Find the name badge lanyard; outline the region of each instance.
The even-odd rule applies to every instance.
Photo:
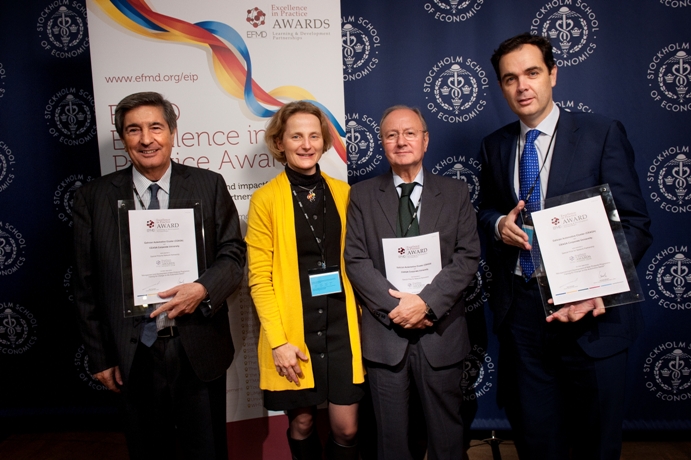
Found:
[[[142,199],[137,190],[136,186],[133,183],[133,188],[134,194],[135,194],[140,205],[143,210],[148,210],[147,205],[146,207]]]
[[[319,268],[326,269],[325,258],[325,250],[323,244],[325,240],[326,236],[326,187],[324,182],[322,178],[323,194],[323,235],[321,239],[317,237],[316,233],[311,223],[302,203],[294,189],[291,190],[298,203],[309,226],[311,230],[321,254],[321,260],[318,264]]]
[[[402,235],[402,237],[407,237],[407,234],[411,227],[413,223],[416,220],[421,201],[421,194],[420,197],[416,206],[410,222]]]
[[[555,128],[551,137],[545,157],[539,170],[527,194],[527,195],[523,201],[527,204],[538,183],[539,178],[549,156],[551,149],[552,144],[558,128],[558,120]],[[524,207],[523,211],[521,212],[521,216],[524,224],[532,225],[532,219],[530,216],[530,212]],[[517,143],[517,154],[519,161],[519,165],[523,153],[520,152],[520,137]],[[520,183],[519,185],[519,194],[520,192]]]

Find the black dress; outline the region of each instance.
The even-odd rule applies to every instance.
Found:
[[[303,317],[305,341],[310,354],[315,386],[309,389],[277,391],[264,390],[264,406],[270,410],[288,410],[318,405],[327,400],[335,404],[347,405],[357,402],[365,395],[361,385],[353,385],[352,356],[347,321],[345,297],[341,283],[341,293],[312,297],[307,269],[318,268],[322,258],[320,247],[316,240],[325,237],[322,243],[327,267],[340,265],[341,220],[331,194],[322,177],[318,164],[315,175],[308,176],[295,172],[286,165],[286,173],[294,192],[293,199]],[[314,234],[308,223],[305,213],[313,228]],[[324,198],[326,202],[326,212],[324,212]],[[304,367],[311,363],[300,363]]]

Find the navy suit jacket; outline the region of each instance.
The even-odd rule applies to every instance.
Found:
[[[634,152],[621,123],[596,114],[572,113],[561,110],[554,147],[546,198],[557,196],[603,184],[609,183],[634,263],[638,263],[652,242],[652,237],[649,231],[650,222],[634,165]],[[520,124],[516,121],[496,131],[483,139],[481,147],[482,173],[481,187],[480,224],[487,236],[487,260],[495,275],[492,285],[489,303],[494,315],[494,331],[499,330],[512,302],[515,269],[520,250],[495,239],[495,223],[501,216],[509,213],[519,203],[513,184]],[[627,348],[642,328],[642,316],[639,303],[609,309],[602,317],[594,318],[590,314],[574,325],[577,330],[578,342],[584,351],[592,357],[606,357]]]
[[[118,200],[133,200],[132,166],[124,170],[101,177],[76,191],[73,210],[76,271],[75,295],[80,329],[90,361],[90,372],[96,373],[118,365],[126,385],[144,321],[142,317],[124,318],[117,206]],[[203,223],[205,240],[206,269],[197,280],[208,290],[212,308],[204,314],[200,305],[192,314],[180,316],[175,319],[184,349],[197,376],[204,381],[210,381],[222,375],[230,365],[233,358],[234,350],[230,332],[226,299],[238,287],[243,276],[245,260],[245,245],[242,239],[237,211],[222,176],[213,172],[185,166],[172,162],[170,189],[171,208],[175,206],[174,199],[202,200]]]
[[[397,306],[399,301],[388,293],[389,288],[406,292],[403,288],[393,286],[386,278],[386,271],[381,242],[382,238],[396,238],[399,198],[394,186],[392,171],[354,185],[351,189],[347,222],[346,245],[344,254],[347,274],[363,305],[362,326],[362,341],[363,355],[367,360],[391,366],[401,363],[411,338],[418,338],[430,365],[437,368],[461,362],[470,349],[462,293],[474,278],[478,266],[480,254],[476,215],[470,201],[467,185],[463,182],[434,175],[425,169],[423,191],[421,197],[420,235],[439,232],[442,270],[418,295],[430,306],[438,320],[432,326],[419,331],[406,330],[394,324],[387,315]]]

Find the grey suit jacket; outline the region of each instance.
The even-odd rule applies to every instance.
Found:
[[[77,190],[73,209],[76,268],[75,296],[80,329],[90,361],[90,372],[95,373],[119,365],[126,385],[143,324],[143,318],[125,318],[123,314],[122,282],[120,256],[117,205],[118,200],[133,200],[132,167],[104,176]],[[221,376],[231,364],[234,352],[229,326],[226,299],[239,285],[243,276],[245,260],[245,245],[242,239],[237,211],[221,175],[212,172],[180,165],[172,161],[170,190],[171,208],[177,199],[201,199],[205,240],[206,269],[197,280],[209,291],[212,310],[197,308],[193,314],[180,316],[176,320],[183,346],[198,377],[205,382]]]
[[[442,266],[441,272],[418,294],[432,309],[437,319],[434,325],[421,331],[406,330],[394,324],[387,315],[398,305],[398,299],[389,295],[388,288],[398,289],[387,280],[381,238],[395,238],[399,198],[390,172],[354,185],[351,189],[348,214],[345,254],[346,270],[363,306],[362,325],[363,355],[367,360],[392,366],[402,361],[410,339],[419,340],[431,367],[442,367],[460,362],[469,350],[469,345],[462,292],[471,282],[477,270],[480,254],[476,216],[469,199],[466,183],[432,174],[425,169],[421,205],[420,234],[439,232]]]

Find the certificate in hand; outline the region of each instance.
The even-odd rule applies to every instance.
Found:
[[[533,223],[539,238],[540,250],[555,305],[578,301],[628,291],[629,287],[625,273],[601,198],[597,196],[532,213]]]
[[[599,186],[548,199],[543,210],[532,213],[536,239],[533,249],[533,260],[546,314],[553,314],[559,305],[599,297],[603,299],[605,308],[644,300],[644,297],[608,183]],[[549,304],[547,299],[552,299],[553,303]]]
[[[170,209],[146,210],[137,210],[134,200],[118,200],[118,213],[120,244],[120,260],[122,269],[123,315],[127,317],[148,315],[155,310],[155,304],[166,301],[158,297],[157,293],[182,284],[196,281],[206,266],[204,246],[202,200],[178,199],[171,199],[169,203]]]
[[[441,260],[439,232],[404,238],[388,238],[382,239],[382,246],[384,255],[387,280],[393,284],[397,290],[409,293],[418,294],[427,284],[431,283],[434,278],[441,270]]]
[[[196,241],[193,209],[160,209],[156,210],[129,210],[129,227],[132,267],[132,277],[134,305],[143,305],[164,302],[156,293],[184,283],[190,283],[198,279]]]

